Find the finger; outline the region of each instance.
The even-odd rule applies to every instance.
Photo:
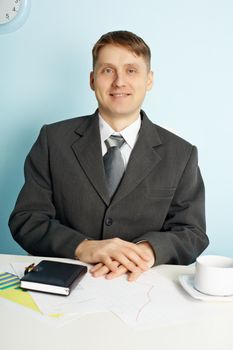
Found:
[[[140,244],[133,243],[125,241],[123,242],[125,242],[125,246],[132,249],[140,258],[146,261],[149,261],[151,259],[151,255],[147,252],[145,250],[141,249]]]
[[[115,272],[116,272],[117,268],[120,263],[120,261],[118,261],[118,259],[114,259],[114,261],[111,257],[107,256],[105,257],[103,257],[102,260],[103,265],[106,265],[110,271]],[[117,261],[117,264],[116,262]]]
[[[145,252],[150,256],[150,260],[148,261],[149,267],[153,266],[155,262],[156,259],[154,250],[153,249],[150,243],[146,241],[142,241],[137,244],[140,249]]]
[[[96,271],[103,266],[103,263],[99,263],[95,265],[89,270],[91,273],[92,273]]]
[[[98,269],[93,272],[92,271],[92,276],[95,277],[101,277],[107,274],[108,272],[109,274],[109,268],[105,265],[103,265],[98,268],[100,269]]]
[[[128,281],[131,282],[136,281],[143,272],[142,270],[138,269],[139,270],[129,273],[128,277]]]
[[[137,271],[138,266],[141,270],[145,271],[149,269],[149,262],[147,262],[144,260],[138,255],[137,255],[133,249],[130,248],[133,246],[129,246],[127,247],[122,247],[121,250],[115,251],[113,255],[113,258],[118,261],[119,261],[120,264],[125,266],[127,269],[128,270],[132,272]]]
[[[138,244],[126,241],[119,238],[113,238],[112,240],[108,240],[114,245],[114,250],[121,250],[124,248],[126,248],[138,255],[140,258],[146,260],[144,261],[148,261],[151,259],[151,255],[144,249],[141,248],[140,243]]]
[[[128,251],[127,252],[124,248],[123,250],[116,252],[113,255],[114,260],[118,261],[120,265],[122,265],[128,270],[132,272],[137,268],[137,265],[134,263],[127,257]],[[115,271],[114,271],[112,272],[117,272]]]
[[[122,265],[120,265],[117,270],[116,272],[111,272],[106,275],[106,279],[110,280],[120,276],[126,273],[127,271],[127,269]]]
[[[145,271],[149,269],[149,261],[146,261],[144,260],[137,254],[132,250],[129,250],[125,253],[127,254],[127,258],[131,261],[138,267],[142,270]]]
[[[102,264],[103,263],[100,263],[96,265],[91,272],[94,278],[95,277],[100,277],[106,275],[110,271],[108,267],[107,266]],[[119,262],[115,261],[111,262],[116,266],[116,269],[119,265]]]

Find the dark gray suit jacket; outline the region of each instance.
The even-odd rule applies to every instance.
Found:
[[[77,245],[86,238],[97,240],[118,237],[131,242],[146,240],[150,243],[156,253],[156,264],[168,263],[175,264],[190,264],[207,247],[208,241],[205,230],[204,186],[198,166],[196,148],[184,140],[151,122],[141,110],[142,124],[138,139],[132,153],[124,177],[111,202],[106,187],[102,155],[97,110],[94,115],[71,119],[49,125],[43,127],[25,162],[25,183],[18,197],[15,208],[10,218],[9,223],[13,237],[25,250],[34,255],[53,256],[73,258]]]

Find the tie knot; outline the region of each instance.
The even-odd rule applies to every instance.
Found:
[[[106,141],[105,139],[105,143],[107,147],[108,148],[112,147],[116,147],[120,148],[123,144],[125,142],[124,138],[120,135],[111,135]]]

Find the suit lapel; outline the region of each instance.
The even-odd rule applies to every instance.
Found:
[[[147,118],[146,114],[142,110],[142,124],[136,144],[131,154],[127,168],[121,183],[117,191],[112,199],[112,204],[122,199],[132,191],[151,171],[160,161],[161,159],[156,150],[157,146],[161,145],[161,141],[156,128],[154,124]],[[84,121],[75,131],[79,136],[77,140],[72,144],[72,148],[77,158],[79,163],[89,180],[105,203],[108,205],[110,204],[110,198],[107,190],[103,162],[99,128],[98,111],[95,114],[89,117],[85,117]]]
[[[129,161],[127,168],[119,188],[113,198],[113,203],[114,203],[122,199],[134,189],[151,171],[160,161],[161,159],[159,155],[156,150],[157,146],[161,145],[161,141],[156,128],[154,124],[149,120],[144,112],[142,112],[142,125],[139,134],[138,139],[132,152]]]
[[[75,131],[79,136],[78,140],[73,143],[72,148],[78,160],[86,175],[100,196],[107,205],[109,204],[110,200],[106,186],[101,146],[98,116],[97,111],[93,116],[87,117],[86,116],[85,120],[77,130]]]

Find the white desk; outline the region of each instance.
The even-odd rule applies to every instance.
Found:
[[[103,313],[91,314],[80,319],[74,321],[60,328],[54,328],[42,322],[29,313],[22,313],[20,307],[15,308],[11,305],[4,303],[0,303],[0,346],[1,350],[43,350],[52,349],[103,350],[142,350],[146,349],[173,350],[229,350],[233,349],[233,304],[228,302],[229,308],[224,303],[222,313],[218,318],[206,321],[195,322],[191,322],[170,327],[160,327],[155,324],[153,330],[136,331],[131,329],[124,323],[110,312]],[[179,274],[189,272],[193,267],[175,266],[164,265],[157,268],[160,273],[176,281]],[[26,256],[0,255],[0,264],[19,261],[32,261],[32,257]]]

